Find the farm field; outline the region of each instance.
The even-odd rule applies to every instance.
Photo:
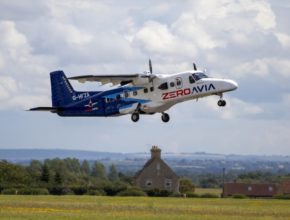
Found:
[[[258,199],[216,199],[184,198],[164,198],[142,197],[109,197],[87,196],[34,196],[0,195],[0,219],[18,220],[31,219],[29,220],[69,219],[73,220],[80,219],[84,220],[89,219],[202,219],[211,220],[240,219],[259,219],[268,220],[273,219],[277,220],[281,219],[290,219],[290,201],[284,200]]]

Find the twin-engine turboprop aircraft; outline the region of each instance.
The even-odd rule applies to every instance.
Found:
[[[161,118],[163,122],[168,122],[170,118],[166,111],[174,105],[189,100],[196,99],[212,95],[218,95],[220,98],[217,104],[221,107],[225,106],[226,102],[223,98],[223,93],[235,90],[239,87],[235,81],[227,79],[221,79],[208,77],[204,71],[197,70],[196,65],[193,63],[193,70],[172,74],[153,74],[151,60],[149,60],[149,72],[135,74],[121,75],[87,75],[71,77],[67,79],[63,71],[50,72],[52,99],[52,107],[38,107],[30,109],[32,111],[48,111],[56,113],[60,116],[75,117],[85,117],[92,116],[99,117],[118,116],[127,114],[131,114],[131,118],[133,122],[138,122],[140,114],[149,114],[162,113]],[[118,86],[109,90],[101,91],[75,91],[68,80],[77,80],[82,83],[95,81],[103,84],[110,83]]]

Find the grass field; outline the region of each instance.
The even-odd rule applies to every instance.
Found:
[[[282,219],[290,219],[290,201],[281,200],[259,199],[203,199],[197,198],[193,199],[187,198],[169,198],[135,197],[108,197],[86,196],[15,196],[0,195],[0,219],[18,220],[22,219],[36,220],[40,219],[45,220],[51,219],[55,220],[70,219],[72,220],[79,219],[85,220],[90,219],[204,219],[208,220],[231,219],[237,219],[241,220],[248,219],[258,219],[268,220],[273,219],[277,220]]]
[[[222,192],[222,189],[220,188],[196,188],[195,191],[195,193],[200,195],[203,194],[207,193],[214,194],[218,196],[220,196]]]

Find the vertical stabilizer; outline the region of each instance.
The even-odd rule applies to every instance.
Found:
[[[72,103],[73,101],[73,96],[75,95],[75,91],[66,77],[63,71],[55,71],[50,73],[51,84],[52,104],[53,107],[62,107]]]

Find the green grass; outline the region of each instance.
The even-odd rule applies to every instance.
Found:
[[[265,199],[205,199],[197,198],[193,199],[187,198],[163,198],[141,197],[108,197],[86,196],[16,196],[0,195],[0,219],[19,220],[39,220],[37,219],[46,220],[59,220],[68,219],[72,220],[79,219],[85,220],[92,219],[183,219],[195,219],[218,220],[235,219],[239,220],[250,219],[257,220],[261,219],[265,220],[276,219],[274,220],[290,219],[290,201]]]
[[[222,189],[220,188],[196,188],[195,191],[195,193],[200,195],[202,194],[209,193],[214,194],[220,196],[222,192]]]

